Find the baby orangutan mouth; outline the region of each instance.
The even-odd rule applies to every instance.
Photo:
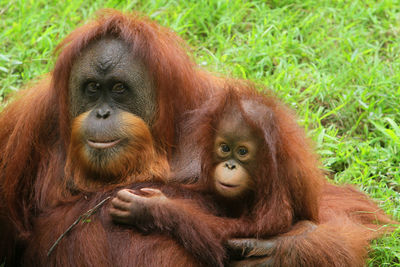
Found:
[[[219,182],[222,187],[229,188],[235,188],[239,186],[239,185],[226,184],[226,183]]]

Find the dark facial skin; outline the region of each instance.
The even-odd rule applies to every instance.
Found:
[[[80,137],[85,145],[85,153],[89,156],[91,161],[101,164],[118,154],[118,149],[124,145],[126,131],[122,130],[126,126],[122,119],[127,112],[142,119],[146,124],[151,125],[156,113],[157,106],[155,89],[145,67],[138,58],[132,54],[128,45],[118,39],[108,38],[104,38],[91,44],[83,51],[80,57],[76,59],[71,71],[69,85],[70,113],[72,120],[80,120]]]
[[[214,146],[214,156],[216,164],[214,175],[214,185],[217,193],[229,199],[235,199],[249,192],[254,186],[254,177],[251,176],[252,170],[257,168],[256,162],[257,149],[261,143],[260,139],[243,119],[239,112],[233,112],[228,113],[220,122],[218,126]]]
[[[145,67],[130,51],[129,47],[123,42],[119,40],[110,38],[104,38],[90,45],[82,52],[82,56],[76,60],[71,70],[69,86],[70,98],[70,108],[72,119],[80,114],[91,109],[99,111],[100,116],[112,110],[121,109],[129,112],[142,118],[149,125],[154,117],[157,105],[155,89]]]

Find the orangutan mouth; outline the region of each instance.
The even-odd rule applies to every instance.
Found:
[[[113,147],[118,144],[121,140],[122,139],[118,139],[114,140],[106,141],[100,140],[87,140],[88,145],[93,148],[100,149],[104,149]]]
[[[238,185],[227,184],[225,183],[219,182],[219,183],[222,187],[229,188],[234,188],[240,186]]]

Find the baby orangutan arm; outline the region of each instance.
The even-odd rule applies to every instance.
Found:
[[[174,199],[166,197],[159,189],[144,188],[138,191],[127,189],[120,190],[112,201],[112,207],[110,207],[110,214],[114,222],[135,226],[135,227],[144,232],[149,232],[156,231],[170,234],[190,253],[204,264],[214,266],[223,266],[226,261],[226,255],[224,244],[230,233],[229,232],[234,231],[239,220],[223,218],[215,216],[200,207],[195,200],[189,199]]]
[[[143,231],[151,230],[158,227],[151,224],[155,222],[153,216],[151,209],[157,209],[156,206],[160,206],[166,205],[170,201],[159,189],[143,188],[140,190],[136,191],[129,189],[124,189],[119,191],[116,196],[111,202],[112,206],[110,209],[110,214],[114,222],[136,226]]]

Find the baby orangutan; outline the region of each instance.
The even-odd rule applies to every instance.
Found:
[[[170,234],[205,265],[222,266],[227,262],[224,246],[227,239],[235,237],[268,237],[287,232],[294,223],[300,220],[317,221],[317,195],[319,188],[321,174],[315,164],[306,166],[307,180],[302,169],[295,169],[293,161],[303,166],[297,152],[314,159],[313,155],[301,148],[288,146],[287,138],[304,142],[304,137],[294,121],[288,115],[286,110],[272,98],[250,91],[230,89],[192,113],[188,126],[192,142],[199,145],[201,150],[201,175],[196,183],[184,186],[172,185],[163,186],[159,189],[153,188],[145,188],[135,191],[127,189],[121,190],[113,200],[110,213],[114,221],[135,226],[142,231],[156,231]],[[175,187],[175,193],[170,193],[174,190],[167,187]],[[190,190],[190,194],[183,193]]]

